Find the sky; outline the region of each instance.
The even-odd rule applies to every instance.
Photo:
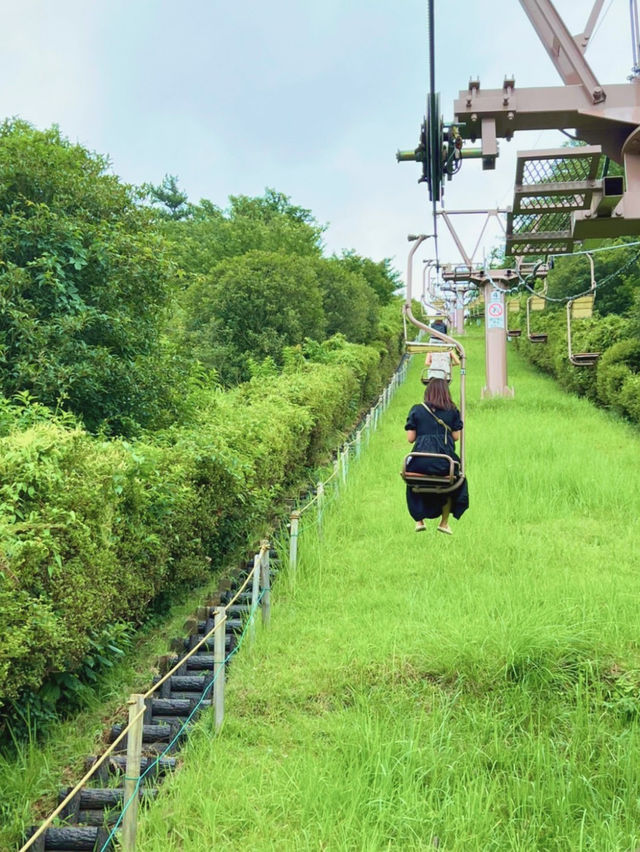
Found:
[[[159,183],[165,174],[175,175],[193,203],[204,197],[225,208],[229,194],[261,195],[267,186],[284,193],[326,225],[326,253],[352,249],[377,261],[388,256],[404,274],[408,248],[407,233],[432,233],[427,189],[417,181],[421,167],[414,163],[396,164],[395,150],[416,148],[428,89],[427,0],[272,0],[268,3],[217,0],[0,0],[0,117],[20,116],[41,129],[56,123],[66,137],[110,158],[113,171],[130,184]],[[473,76],[486,88],[501,88],[504,75],[515,75],[516,87],[562,84],[517,0],[494,0],[490,3],[435,0],[436,80],[445,122],[453,119],[453,101]],[[516,150],[559,146],[566,139],[554,131],[518,134],[512,142],[502,142],[496,171],[483,172],[478,161],[466,161],[461,172],[445,188],[445,205],[450,209],[504,206],[512,202]],[[608,0],[586,56],[601,84],[626,82],[632,63],[628,0]],[[556,7],[574,33],[582,31],[592,6],[591,0],[557,0]],[[456,222],[467,248],[472,249],[481,223],[476,217],[457,217]],[[441,229],[440,258],[442,262],[461,262],[454,244]],[[477,257],[500,242],[496,228],[489,229]],[[428,243],[415,259],[430,257]]]

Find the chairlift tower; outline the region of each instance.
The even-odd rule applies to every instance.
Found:
[[[583,31],[573,36],[550,0],[519,0],[561,78],[562,86],[518,88],[514,77],[505,77],[501,89],[485,89],[474,79],[454,102],[454,121],[446,125],[439,111],[439,97],[434,90],[433,8],[430,4],[430,43],[431,89],[417,149],[397,152],[397,160],[422,163],[422,181],[427,183],[433,207],[434,233],[440,216],[454,234],[450,221],[452,211],[436,210],[443,197],[444,181],[460,173],[465,159],[480,158],[484,170],[495,168],[499,138],[510,140],[518,130],[574,129],[576,139],[586,144],[580,147],[518,152],[513,206],[507,211],[506,254],[523,261],[573,251],[575,242],[640,234],[640,32],[636,0],[630,0],[633,64],[629,82],[602,86],[584,56],[603,8],[604,0],[594,0]],[[506,326],[504,296],[508,270],[488,270],[484,284],[486,332],[486,383],[483,396],[511,394],[506,377]],[[606,174],[607,166],[600,168],[603,156],[623,166],[624,178]],[[468,149],[464,144],[480,140],[480,148]],[[471,260],[461,248],[461,254],[471,270]]]
[[[585,53],[605,0],[595,0],[583,31],[573,36],[550,0],[519,0],[563,82],[563,86],[518,88],[514,77],[505,77],[501,89],[482,89],[479,80],[472,80],[454,103],[455,123],[463,140],[480,141],[483,169],[493,169],[498,152],[498,138],[511,139],[518,130],[574,129],[576,138],[587,144],[583,147],[518,152],[514,202],[507,223],[506,251],[510,256],[545,255],[572,251],[576,241],[617,237],[640,233],[640,79],[638,67],[638,35],[633,24],[637,19],[636,0],[631,0],[634,63],[632,75],[627,83],[601,85],[586,59]],[[624,177],[598,174],[602,154],[624,167]]]

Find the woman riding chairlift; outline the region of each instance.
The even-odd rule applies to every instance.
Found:
[[[426,236],[409,237],[416,242],[409,253],[406,284],[406,299],[403,308],[406,353],[425,353],[444,349],[455,351],[460,361],[460,411],[452,404],[447,381],[440,379],[432,379],[425,391],[425,402],[411,408],[405,428],[409,440],[416,449],[404,459],[401,475],[407,486],[407,502],[410,512],[416,523],[416,531],[425,530],[424,519],[443,516],[437,530],[448,535],[452,534],[448,524],[449,512],[458,519],[468,506],[468,495],[465,472],[465,432],[462,427],[465,409],[466,355],[463,347],[458,341],[433,326],[428,326],[415,318],[412,312],[412,256]],[[407,320],[436,341],[409,340]],[[455,451],[455,443],[459,439],[459,456]],[[442,392],[432,396],[433,391],[438,391],[439,385]]]

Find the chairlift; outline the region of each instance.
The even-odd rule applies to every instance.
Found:
[[[592,318],[596,286],[593,256],[587,252],[591,269],[591,287],[588,293],[569,300],[566,305],[567,317],[567,332],[568,356],[570,363],[576,366],[594,366],[600,357],[601,353],[590,352],[572,353],[572,319]]]
[[[465,452],[464,454],[465,431],[463,428],[460,440],[460,462],[447,455],[429,453],[411,452],[404,459],[401,474],[404,481],[417,493],[430,493],[445,494],[455,491],[465,481],[464,464]],[[406,324],[405,328],[405,345],[407,354],[420,354],[457,351],[460,359],[460,413],[464,422],[465,410],[465,355],[463,347],[453,338],[433,328],[425,326],[414,318],[409,307],[405,306],[404,317],[430,335],[429,340],[406,340]],[[448,462],[449,468],[448,473],[441,475],[417,473],[407,470],[407,462],[410,457],[442,459]],[[421,380],[424,384],[426,368],[421,375]]]
[[[519,297],[508,300],[507,306],[508,320],[511,319],[513,314],[518,314],[520,309],[520,301]],[[522,332],[520,328],[509,328],[508,326],[507,333],[508,337],[515,338],[520,337]]]
[[[427,325],[414,317],[412,311],[412,258],[418,247],[428,237],[424,235],[412,236],[408,238],[414,243],[408,257],[406,287],[406,298],[403,308],[404,333],[406,352],[412,354],[456,349],[460,360],[460,414],[464,421],[465,412],[466,364],[466,354],[463,346],[451,336]],[[459,461],[443,454],[419,453],[409,453],[404,459],[401,475],[404,481],[417,493],[449,493],[455,491],[465,480],[464,464],[465,456],[465,428],[460,436]],[[420,474],[406,471],[408,456],[448,460],[449,472],[444,475]],[[407,334],[407,320],[422,332],[430,335],[431,340],[409,340]]]
[[[531,332],[530,323],[530,315],[531,311],[540,311],[544,310],[546,303],[545,296],[547,289],[547,280],[545,279],[544,285],[540,295],[536,294],[532,294],[527,298],[526,305],[527,339],[532,343],[546,343],[548,338],[547,333]]]

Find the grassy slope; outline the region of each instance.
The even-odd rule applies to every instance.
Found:
[[[469,342],[468,470],[472,505],[449,538],[436,534],[434,521],[426,533],[416,535],[404,504],[403,486],[397,474],[405,450],[404,415],[420,394],[417,362],[359,463],[352,466],[347,489],[328,514],[323,542],[314,548],[315,530],[309,525],[300,540],[303,561],[295,590],[282,578],[276,588],[271,629],[233,664],[224,732],[214,741],[206,724],[190,741],[182,771],[166,784],[157,803],[145,814],[139,838],[142,850],[265,849],[417,849],[438,847],[449,850],[628,850],[640,844],[640,739],[638,731],[638,561],[640,494],[635,483],[640,440],[635,430],[561,390],[517,360],[509,366],[516,399],[479,402],[483,373],[483,343],[476,334]]]

